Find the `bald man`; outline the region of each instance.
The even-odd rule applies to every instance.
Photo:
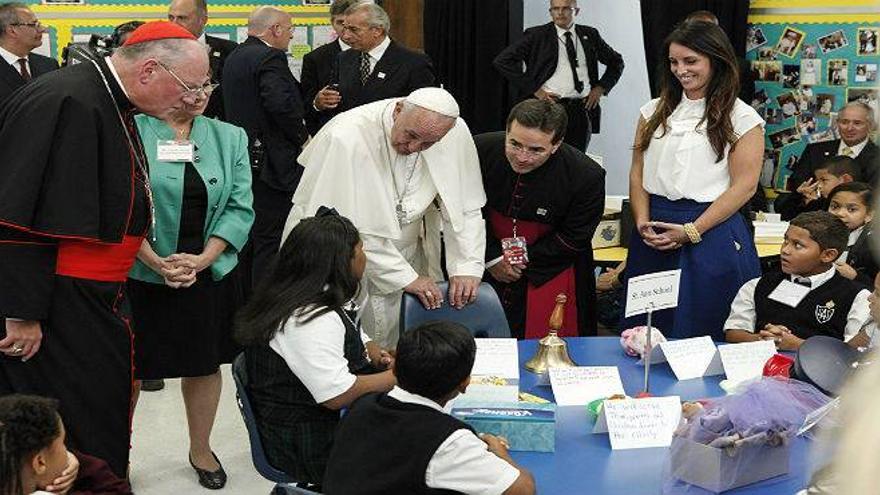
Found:
[[[245,129],[249,138],[254,179],[253,184],[255,220],[251,233],[252,259],[251,280],[256,284],[271,262],[278,248],[286,213],[302,172],[295,160],[308,136],[303,119],[304,109],[299,84],[288,67],[287,53],[293,29],[290,14],[274,7],[260,7],[252,12],[248,21],[248,38],[227,58],[223,73],[225,109],[228,121]],[[247,254],[241,268],[247,270]]]
[[[218,37],[206,35],[205,29],[208,19],[207,0],[172,0],[168,12],[168,20],[185,28],[197,38],[209,47],[209,59],[212,81],[213,83],[220,84],[211,95],[203,116],[226,120],[223,104],[223,96],[222,73],[225,60],[228,56],[237,46],[235,42]]]
[[[6,99],[17,89],[35,78],[58,68],[58,64],[56,60],[32,52],[42,45],[42,36],[48,29],[40,23],[36,16],[25,4],[16,2],[0,4],[0,104]]]

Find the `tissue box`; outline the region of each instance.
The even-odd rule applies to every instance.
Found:
[[[522,402],[516,404],[492,403],[470,404],[465,407],[455,407],[452,411],[452,415],[470,425],[479,433],[486,433],[505,437],[510,445],[510,450],[519,451],[553,452],[555,448],[555,403],[541,404]]]
[[[679,436],[674,436],[670,451],[672,476],[680,480],[713,492],[718,493],[788,473],[789,467],[790,442],[775,447],[767,445],[748,446],[737,449],[734,456],[729,455],[725,449],[714,448]]]
[[[596,249],[610,247],[615,247],[620,245],[620,237],[621,223],[619,218],[617,219],[607,219],[601,220],[592,238],[592,248]]]

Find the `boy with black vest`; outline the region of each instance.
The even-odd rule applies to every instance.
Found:
[[[510,457],[504,439],[485,434],[478,437],[468,425],[447,414],[443,407],[468,386],[476,352],[475,340],[464,326],[450,322],[429,322],[403,334],[398,343],[394,372],[399,385],[387,393],[367,394],[356,401],[339,425],[324,477],[323,490],[328,495],[440,494],[444,493],[530,495],[535,493],[534,481],[530,473],[516,465]]]
[[[826,335],[848,341],[871,321],[867,300],[870,293],[861,286],[837,273],[834,262],[846,247],[849,235],[847,227],[840,219],[825,211],[802,213],[791,221],[781,248],[781,272],[770,272],[743,285],[732,304],[730,316],[725,324],[727,342],[744,342],[762,340],[773,340],[779,350],[796,351],[804,340],[815,335]]]

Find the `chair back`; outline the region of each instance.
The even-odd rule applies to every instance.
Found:
[[[448,296],[444,297],[444,303],[440,308],[432,310],[425,309],[417,296],[404,292],[402,297],[400,319],[400,334],[428,321],[452,321],[467,326],[476,338],[507,338],[511,336],[509,327],[504,310],[496,293],[492,286],[486,282],[482,282],[479,287],[476,301],[459,310],[449,305]],[[442,282],[437,284],[443,294],[448,294],[448,282]]]
[[[254,414],[247,391],[248,380],[245,363],[245,355],[243,351],[235,359],[232,365],[232,374],[235,384],[236,390],[237,404],[247,429],[250,442],[253,464],[260,475],[267,479],[276,483],[295,483],[295,480],[285,473],[271,466],[265,456]]]

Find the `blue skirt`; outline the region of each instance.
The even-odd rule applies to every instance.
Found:
[[[735,212],[731,217],[703,234],[701,243],[687,245],[672,251],[658,251],[644,243],[636,230],[631,236],[625,273],[626,278],[667,270],[682,269],[678,307],[659,311],[654,314],[652,325],[669,338],[685,338],[708,335],[717,341],[724,341],[724,324],[729,314],[731,304],[737,292],[745,282],[761,275],[760,265],[752,235],[741,215]],[[650,195],[650,220],[681,224],[695,221],[711,204],[689,200],[673,201],[661,196]],[[623,318],[621,329],[646,324],[646,315]]]

